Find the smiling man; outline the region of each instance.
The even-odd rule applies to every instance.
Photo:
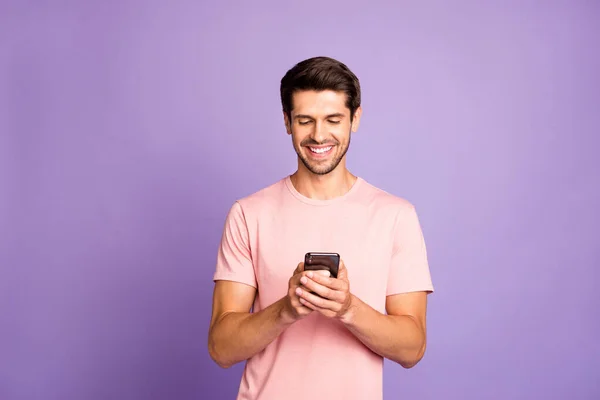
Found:
[[[383,191],[350,172],[345,165],[352,133],[358,130],[362,111],[359,80],[343,63],[327,57],[315,57],[298,63],[282,78],[280,92],[285,126],[298,157],[298,170],[274,184],[235,202],[228,213],[218,253],[208,347],[214,361],[224,368],[246,361],[237,399],[286,400],[307,399],[382,399],[383,358],[391,359],[408,369],[416,365],[425,354],[427,296],[433,289],[422,231],[414,206],[406,200]],[[306,252],[334,252],[341,256],[337,277],[327,272],[305,270],[303,261]]]

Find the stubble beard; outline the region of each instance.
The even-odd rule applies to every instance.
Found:
[[[311,164],[310,160],[302,154],[301,148],[308,145],[313,144],[317,145],[318,143],[309,140],[307,143],[301,143],[299,147],[294,144],[295,150],[299,158],[302,162],[305,167],[312,173],[316,175],[326,175],[335,170],[340,163],[343,158],[346,154],[349,148],[351,139],[351,132],[348,137],[348,141],[345,147],[341,153],[327,164],[328,165],[323,166],[322,164]],[[336,148],[340,143],[335,143]],[[307,151],[311,151],[308,148]]]

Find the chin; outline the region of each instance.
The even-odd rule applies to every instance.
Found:
[[[326,175],[334,171],[338,165],[340,163],[333,165],[332,164],[331,160],[327,165],[311,163],[312,162],[304,162],[305,167],[312,173],[316,175],[320,175],[321,176]]]
[[[314,174],[320,176],[324,176],[332,172],[334,170],[332,169],[327,169],[319,170],[311,169],[310,171]]]

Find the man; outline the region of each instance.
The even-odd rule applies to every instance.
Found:
[[[217,260],[212,314],[208,344],[211,358],[224,369],[247,360],[237,399],[285,400],[306,399],[374,400],[382,398],[382,377],[383,359],[388,358],[409,369],[420,361],[426,349],[426,295],[433,291],[422,232],[415,209],[409,202],[380,190],[346,169],[346,153],[349,147],[351,132],[357,132],[362,111],[359,80],[345,65],[331,58],[317,57],[300,62],[283,77],[280,90],[285,125],[298,157],[298,170],[276,183],[234,203],[227,217]],[[341,258],[337,279],[324,272],[305,271],[303,261],[306,252],[331,252],[340,254]]]

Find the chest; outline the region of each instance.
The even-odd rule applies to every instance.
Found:
[[[336,213],[325,209],[306,213],[289,214],[273,210],[268,217],[256,222],[250,231],[251,248],[261,304],[266,306],[278,300],[287,293],[289,280],[298,264],[304,260],[304,255],[308,252],[334,252],[339,254],[347,270],[352,293],[379,310],[385,302],[385,294],[393,241],[393,221],[367,208],[357,207],[350,212]]]

